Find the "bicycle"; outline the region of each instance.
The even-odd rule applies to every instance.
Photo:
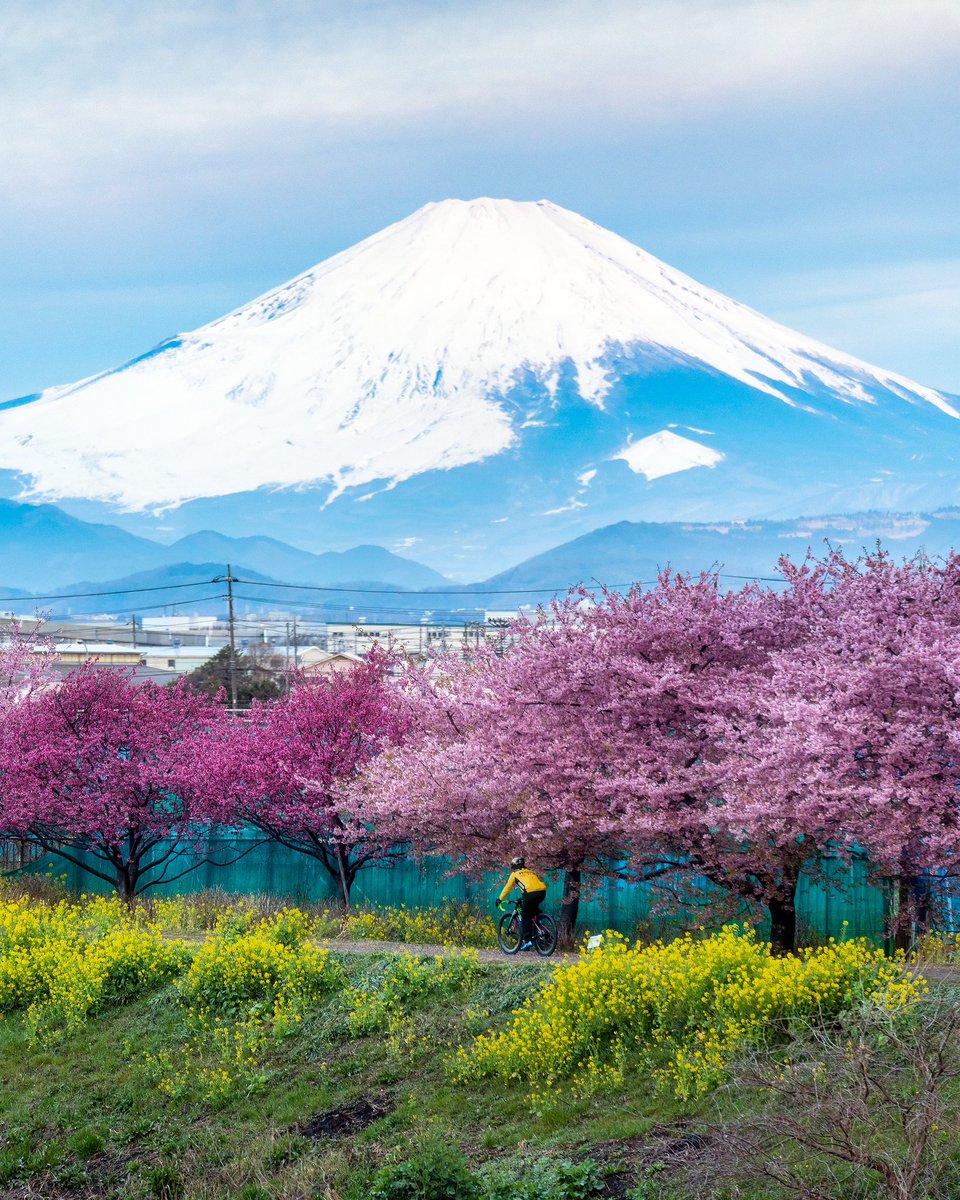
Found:
[[[521,913],[522,897],[513,901],[513,911],[503,914],[498,925],[497,936],[500,948],[508,956],[519,952],[521,945]],[[533,918],[533,947],[539,956],[548,957],[554,953],[558,942],[558,933],[555,920],[548,914],[537,912]]]

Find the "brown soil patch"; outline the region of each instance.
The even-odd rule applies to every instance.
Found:
[[[363,1097],[349,1105],[329,1110],[315,1115],[297,1127],[297,1132],[302,1136],[315,1140],[352,1136],[391,1112],[391,1106],[383,1100]]]

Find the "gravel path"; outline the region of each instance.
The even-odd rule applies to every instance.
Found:
[[[335,952],[366,955],[408,953],[415,956],[427,957],[459,954],[463,948],[447,946],[415,944],[389,941],[363,940],[316,939],[314,945]],[[476,953],[481,962],[497,965],[507,965],[513,962],[544,965],[554,964],[561,961],[572,962],[579,959],[579,955],[557,953],[551,958],[545,959],[534,953],[525,953],[515,956],[507,956],[497,949],[478,949]],[[202,944],[209,940],[210,934],[205,932],[178,933],[171,931],[162,935],[169,940],[179,940],[194,944]]]
[[[960,965],[947,964],[939,965],[932,964],[928,965],[918,964],[912,968],[920,973],[930,982],[945,983],[960,986]]]
[[[441,956],[460,953],[460,948],[447,946],[415,944],[374,940],[352,941],[333,939],[318,940],[316,944],[331,951],[360,954],[403,953],[424,957]],[[579,956],[575,954],[563,955],[558,953],[546,960],[533,952],[515,956],[507,956],[498,950],[479,948],[476,952],[481,962],[504,965],[517,961],[547,965],[561,961],[575,961]]]

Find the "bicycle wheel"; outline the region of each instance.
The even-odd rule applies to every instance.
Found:
[[[518,953],[520,946],[520,925],[518,913],[506,913],[499,922],[497,935],[500,948],[505,954],[512,955]]]
[[[552,955],[557,947],[558,935],[556,923],[552,917],[547,914],[540,914],[535,918],[534,927],[534,946],[537,953],[544,958]]]

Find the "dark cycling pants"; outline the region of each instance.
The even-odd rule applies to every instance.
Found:
[[[533,918],[540,909],[545,898],[546,892],[542,890],[540,891],[524,893],[521,905],[521,945],[533,940]]]

